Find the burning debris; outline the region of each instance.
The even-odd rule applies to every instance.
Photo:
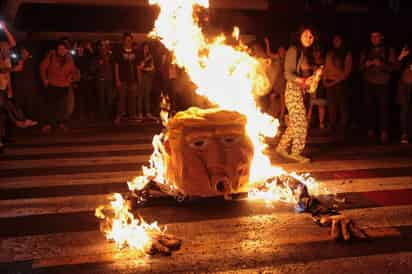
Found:
[[[251,192],[249,192],[251,198],[257,199],[262,198],[269,193],[269,196],[276,196],[278,201],[290,202],[295,204],[295,210],[300,213],[310,213],[315,223],[323,227],[331,227],[330,235],[335,240],[341,240],[348,241],[352,239],[364,240],[369,238],[366,233],[356,225],[354,221],[345,216],[340,214],[333,206],[331,207],[327,206],[317,198],[310,195],[306,184],[301,179],[288,174],[284,174],[282,175],[268,179],[265,183],[257,187]]]
[[[171,252],[179,249],[181,245],[181,240],[171,235],[165,233],[165,231],[160,229],[156,222],[149,224],[142,219],[136,219],[130,211],[132,205],[122,197],[119,193],[114,193],[110,205],[100,206],[95,211],[95,216],[103,220],[101,223],[101,229],[106,235],[107,239],[112,240],[116,243],[119,248],[129,247],[143,254],[148,254],[153,255],[158,254],[167,255],[171,255]]]

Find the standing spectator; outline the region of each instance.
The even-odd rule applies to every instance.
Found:
[[[137,63],[137,54],[133,47],[133,36],[129,33],[125,33],[123,36],[123,43],[121,49],[114,60],[115,78],[115,82],[118,93],[118,103],[115,124],[119,124],[122,116],[126,115],[126,97],[127,99],[127,111],[130,119],[137,119],[136,111],[138,80]]]
[[[113,119],[113,84],[113,63],[111,57],[110,50],[107,44],[102,41],[98,43],[98,55],[94,59],[92,65],[92,69],[96,76],[97,97],[99,110],[99,114],[100,118],[105,119]]]
[[[338,112],[340,115],[340,122],[342,130],[345,130],[348,121],[347,102],[348,97],[347,80],[349,78],[352,68],[352,54],[344,44],[343,39],[341,35],[337,34],[333,36],[332,47],[327,53],[323,77],[323,83],[326,88],[326,93],[328,102],[329,122],[332,132],[336,131],[337,125],[337,120]]]
[[[138,67],[139,71],[140,83],[140,92],[138,98],[138,102],[139,118],[141,118],[143,107],[147,118],[152,119],[156,119],[151,112],[151,93],[153,85],[153,81],[155,73],[155,69],[154,60],[148,43],[146,42],[142,44],[143,50],[143,59],[140,63]]]
[[[52,126],[58,126],[66,132],[68,129],[64,122],[66,111],[66,99],[70,86],[75,79],[79,77],[79,72],[75,65],[73,60],[65,43],[61,41],[56,44],[56,49],[50,52],[43,60],[40,65],[40,73],[43,84],[45,88],[44,93],[45,107],[44,105],[45,110],[44,117],[45,123],[42,129],[42,133],[50,133]]]
[[[10,73],[12,69],[12,63],[10,57],[10,49],[16,46],[15,40],[13,36],[9,31],[6,25],[2,22],[0,22],[0,29],[2,29],[7,39],[7,42],[0,42],[0,153],[4,147],[3,141],[5,140],[6,136],[7,111],[7,102],[10,97],[11,99],[13,95],[10,80]]]
[[[380,137],[382,143],[387,143],[388,139],[389,109],[389,86],[391,78],[391,73],[395,64],[395,54],[394,49],[387,47],[384,42],[384,37],[382,33],[378,31],[370,32],[370,46],[364,50],[361,55],[360,65],[363,72],[365,99],[367,109],[368,123],[368,137],[375,137],[375,130],[378,126],[378,121],[379,119]]]
[[[397,100],[400,105],[401,109],[400,115],[401,129],[401,143],[405,144],[409,143],[409,128],[411,124],[409,118],[411,113],[412,107],[412,58],[409,47],[406,45],[402,50],[398,58],[398,62],[400,62],[401,73],[401,77],[399,83],[398,89]]]
[[[290,46],[286,53],[285,64],[285,77],[287,81],[285,93],[285,101],[289,116],[289,122],[286,130],[283,134],[277,147],[276,152],[283,157],[302,163],[306,163],[311,160],[301,155],[306,144],[308,123],[306,115],[306,111],[304,101],[304,95],[310,86],[315,83],[314,68],[313,46],[315,39],[314,33],[312,29],[308,27],[302,27],[299,32],[298,39],[296,45]],[[288,151],[291,145],[291,153]]]
[[[76,105],[81,119],[93,120],[95,112],[96,106],[95,80],[91,71],[93,58],[91,49],[86,47],[89,42],[84,42],[79,45],[76,50],[76,54],[74,57],[74,61],[76,66],[80,71],[80,80],[78,88],[76,92]]]
[[[265,38],[266,54],[271,60],[272,64],[274,68],[275,74],[272,81],[272,91],[269,97],[270,112],[274,115],[273,116],[279,119],[279,121],[283,121],[286,110],[284,94],[285,90],[286,82],[284,75],[284,67],[286,52],[285,48],[282,46],[278,47],[277,51],[274,54],[271,50],[270,42],[268,38]]]

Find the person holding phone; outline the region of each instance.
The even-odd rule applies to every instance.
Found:
[[[7,105],[9,98],[10,100],[13,96],[10,78],[10,72],[12,71],[12,67],[11,54],[10,49],[16,46],[16,42],[13,36],[9,31],[7,27],[4,22],[0,22],[0,27],[1,31],[5,34],[7,41],[0,41],[0,151],[2,151],[4,147],[3,141],[6,137],[6,125],[8,117]]]
[[[380,129],[380,139],[383,144],[388,143],[389,110],[389,104],[390,84],[392,73],[396,65],[396,59],[394,49],[387,46],[384,41],[384,34],[376,29],[370,33],[370,42],[368,46],[361,54],[360,66],[363,73],[365,101],[367,111],[368,135],[370,138],[374,138],[376,129]]]
[[[344,133],[347,126],[348,118],[348,112],[347,105],[348,93],[347,82],[352,70],[352,54],[350,49],[348,48],[342,35],[338,34],[334,34],[332,40],[332,48],[327,52],[323,79],[323,83],[326,88],[326,94],[328,103],[329,121],[330,127],[332,132],[339,132]],[[340,117],[340,131],[337,123],[338,113]]]

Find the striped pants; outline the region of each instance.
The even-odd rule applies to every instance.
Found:
[[[304,148],[306,143],[308,124],[304,102],[303,94],[299,86],[290,82],[288,82],[286,86],[285,95],[285,102],[289,115],[289,121],[288,126],[281,138],[278,148],[285,151],[289,151],[289,147],[291,146],[291,154],[296,155],[301,154]]]

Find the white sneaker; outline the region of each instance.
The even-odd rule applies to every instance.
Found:
[[[311,159],[298,154],[290,154],[289,157],[289,159],[295,160],[296,162],[304,164],[304,163],[308,163],[311,162]]]
[[[25,123],[27,127],[32,127],[37,125],[38,123],[39,122],[35,121],[28,119],[29,120],[25,120]]]
[[[301,155],[295,154],[290,154],[286,152],[288,151],[278,148],[276,148],[276,152],[281,156],[284,158],[300,163],[305,164],[303,163],[308,163],[312,160],[309,158],[307,158]]]
[[[284,158],[289,158],[289,155],[286,150],[284,150],[278,147],[279,148],[275,148],[277,149],[275,150],[277,154],[278,154]]]
[[[408,144],[409,142],[409,138],[407,134],[402,134],[401,139],[400,143],[401,142],[403,144]]]

